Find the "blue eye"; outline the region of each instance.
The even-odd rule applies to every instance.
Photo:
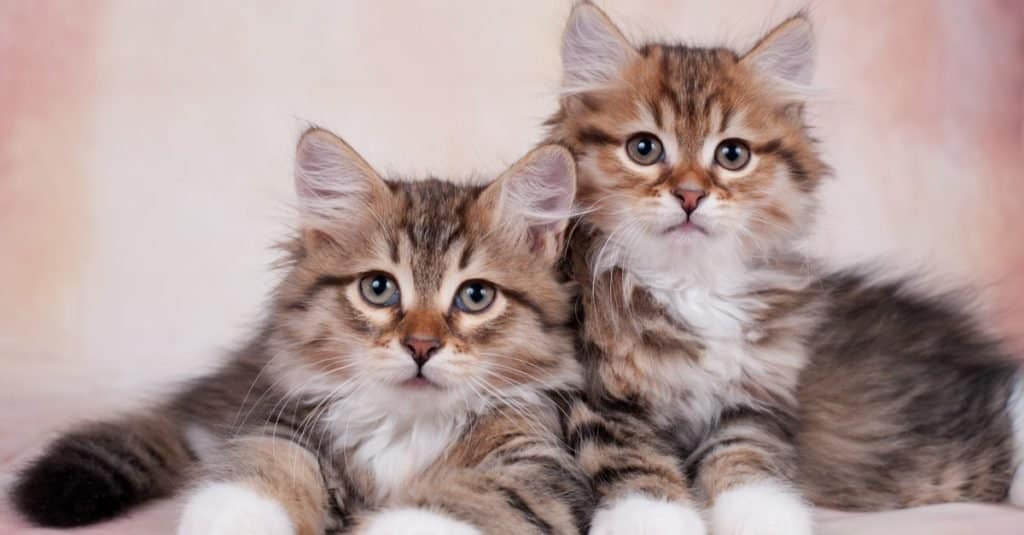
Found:
[[[382,273],[373,273],[362,278],[359,283],[359,287],[361,295],[369,304],[380,307],[389,307],[398,304],[400,296],[399,288],[394,278],[389,275]]]
[[[487,309],[493,302],[496,296],[497,291],[493,284],[482,281],[469,281],[462,285],[457,292],[454,301],[454,306],[460,310],[469,313],[478,313]]]

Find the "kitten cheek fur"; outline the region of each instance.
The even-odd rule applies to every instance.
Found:
[[[748,509],[742,533],[774,533],[767,511],[743,504],[746,500],[716,498],[769,491],[787,499],[791,532],[809,532],[811,518],[791,488],[797,487],[815,504],[844,509],[879,509],[958,500],[1000,501],[1006,497],[1021,454],[1013,435],[1021,410],[1009,397],[1019,383],[1016,368],[962,303],[916,290],[904,282],[885,284],[860,271],[826,274],[793,246],[812,226],[818,188],[831,171],[821,158],[803,114],[814,46],[810,23],[804,14],[785,20],[743,55],[724,48],[700,48],[654,43],[634,48],[602,11],[585,1],[573,9],[563,43],[564,90],[559,111],[548,121],[549,140],[569,147],[579,165],[581,220],[570,244],[565,267],[581,285],[581,352],[596,413],[570,422],[579,436],[576,455],[595,484],[603,509],[631,493],[686,504],[697,498],[731,514],[712,515],[712,532],[740,529],[720,519]],[[708,194],[693,216],[707,235],[683,237],[662,232],[684,214],[673,188],[694,188]],[[713,162],[716,143],[729,138],[745,139],[755,157],[743,171],[729,173]],[[623,145],[639,131],[657,135],[665,146],[664,159],[647,167],[631,162]]]

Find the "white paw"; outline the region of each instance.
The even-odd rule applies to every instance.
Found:
[[[589,535],[653,535],[658,534],[687,535],[705,535],[706,531],[703,521],[695,509],[677,503],[649,498],[641,495],[632,495],[613,503],[610,507],[599,509],[594,516]]]
[[[295,531],[288,513],[280,503],[264,496],[251,489],[241,485],[228,483],[212,483],[199,488],[188,497],[178,528],[178,535],[294,535]]]
[[[761,481],[728,489],[717,497],[711,510],[710,524],[712,535],[812,535],[812,512],[795,490],[788,486],[774,481]]]
[[[468,524],[441,514],[422,509],[409,508],[385,511],[371,516],[359,531],[360,535],[482,535],[478,529]]]

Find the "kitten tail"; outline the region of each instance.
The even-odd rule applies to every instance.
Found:
[[[63,436],[49,447],[44,454],[20,474],[11,492],[14,505],[25,518],[36,525],[52,527],[69,527],[86,525],[109,519],[152,499],[168,496],[180,486],[194,458],[188,446],[181,426],[169,418],[149,414],[146,418],[137,417],[86,426]]]

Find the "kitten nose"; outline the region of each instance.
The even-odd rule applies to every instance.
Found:
[[[419,367],[424,366],[440,347],[440,340],[435,337],[420,337],[412,336],[406,338],[403,342],[405,347]]]
[[[700,203],[707,195],[707,191],[682,188],[678,188],[673,190],[673,194],[680,200],[683,209],[688,216],[692,214],[696,210]]]

